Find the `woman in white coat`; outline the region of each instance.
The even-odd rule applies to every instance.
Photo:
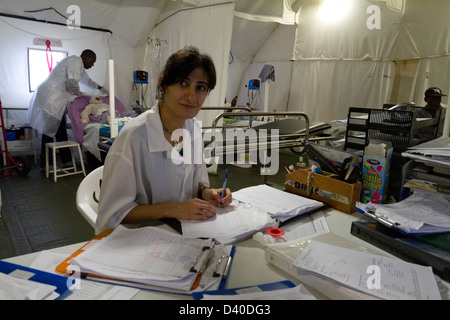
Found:
[[[168,60],[159,82],[159,87],[162,97],[152,109],[129,121],[119,133],[107,155],[105,160],[96,228],[96,233],[116,227],[120,224],[142,225],[150,221],[165,218],[205,220],[215,216],[216,207],[229,205],[232,200],[231,190],[227,189],[222,200],[221,196],[222,190],[209,188],[209,179],[203,156],[203,145],[200,124],[195,118],[210,91],[216,86],[216,74],[213,62],[209,56],[199,53],[196,48],[188,47],[173,54]]]
[[[80,90],[79,84],[80,82],[94,89],[102,90],[103,88],[91,79],[87,74],[85,69],[90,69],[96,61],[96,54],[91,50],[87,49],[82,52],[81,56],[70,56],[62,60],[55,66],[47,79],[39,86],[30,103],[28,120],[31,126],[42,134],[41,153],[40,164],[43,169],[46,163],[45,154],[45,144],[53,141],[55,136],[57,141],[68,141],[66,126],[66,113],[69,102],[74,98],[84,95]],[[71,160],[70,150],[62,148],[61,150],[61,161],[63,164]]]

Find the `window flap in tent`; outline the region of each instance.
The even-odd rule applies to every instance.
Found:
[[[273,11],[273,8],[281,5],[282,1],[282,8],[276,8],[279,10],[275,10],[278,15],[256,14],[252,10],[252,13],[243,12],[236,10],[234,13],[234,15],[241,18],[255,21],[266,22],[274,22],[282,24],[290,25],[294,25],[296,22],[296,13],[292,9],[290,5],[290,0],[280,0],[275,3],[275,6],[273,0],[271,0],[269,5],[265,6],[261,6],[261,3],[257,4],[262,8],[271,8],[271,11]]]
[[[371,0],[369,1],[376,2],[385,2],[387,7],[392,10],[402,13],[404,13],[405,7],[405,0]]]

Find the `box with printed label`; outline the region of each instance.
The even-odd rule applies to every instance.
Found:
[[[323,202],[333,208],[346,213],[353,213],[356,209],[356,202],[359,201],[361,189],[361,182],[349,183],[337,179],[337,175],[322,171],[322,174],[315,173],[311,171],[311,167],[304,169],[299,169],[286,175],[285,189],[288,191]]]
[[[388,196],[388,190],[390,170],[393,149],[390,142],[371,140],[369,144],[366,146],[363,158],[362,178],[361,203],[366,203],[370,202],[375,203],[386,203]]]

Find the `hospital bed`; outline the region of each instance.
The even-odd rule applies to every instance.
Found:
[[[105,140],[104,136],[109,136],[110,128],[107,116],[108,112],[96,117],[91,114],[89,117],[90,123],[81,123],[81,114],[89,103],[92,96],[86,95],[85,96],[79,97],[70,103],[68,107],[68,116],[70,120],[70,128],[72,131],[75,139],[83,148],[85,150],[89,152],[101,161],[101,154],[97,144],[101,141]],[[135,117],[137,114],[133,111],[127,111],[119,99],[115,98],[116,120],[121,120],[118,118],[125,118]],[[109,96],[101,96],[102,102],[109,105]]]
[[[295,154],[302,154],[304,146],[308,143],[332,139],[333,137],[324,133],[324,131],[331,128],[330,124],[322,122],[318,122],[311,124],[306,114],[302,112],[254,112],[245,107],[236,109],[242,109],[250,112],[240,113],[225,111],[216,116],[210,127],[203,127],[203,141],[205,148],[205,158],[210,159],[215,158],[236,157],[254,152],[263,153],[270,150],[274,147],[278,149],[288,148]],[[115,139],[108,139],[98,143],[98,147],[102,153],[103,160],[114,140]],[[221,138],[219,144],[217,139],[220,135],[226,138],[227,130],[237,133],[239,138],[233,137],[232,141]],[[228,107],[205,107],[201,110],[226,110],[231,109]],[[238,118],[239,122],[226,122],[222,124],[220,120]],[[207,161],[209,167],[214,164]],[[235,160],[239,165],[241,159]],[[239,129],[243,130],[238,133]]]
[[[322,122],[316,122],[311,124],[307,115],[302,112],[256,112],[252,111],[244,115],[249,119],[236,122],[230,122],[222,126],[218,126],[219,121],[224,118],[243,117],[233,112],[224,112],[218,115],[214,120],[211,126],[211,137],[210,141],[205,141],[205,145],[213,143],[215,139],[215,133],[219,133],[223,136],[227,135],[226,130],[235,130],[239,128],[246,130],[253,129],[257,136],[257,141],[251,141],[251,139],[234,139],[234,147],[230,149],[230,141],[224,138],[221,144],[225,147],[215,145],[214,156],[220,156],[232,152],[242,152],[244,149],[248,151],[258,150],[262,148],[271,149],[271,143],[263,143],[260,133],[267,134],[267,140],[271,141],[278,140],[277,149],[288,148],[293,152],[300,155],[306,143],[322,140],[333,139],[330,135],[325,134],[324,131],[331,128],[330,124]]]

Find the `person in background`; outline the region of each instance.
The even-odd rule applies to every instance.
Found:
[[[226,207],[232,202],[231,190],[227,188],[222,199],[222,189],[209,188],[209,179],[203,155],[203,145],[200,124],[195,118],[209,93],[216,86],[216,73],[214,63],[208,55],[202,54],[195,47],[186,47],[170,56],[159,80],[158,90],[160,94],[157,104],[153,108],[130,120],[120,131],[106,157],[104,166],[103,177],[96,224],[96,232],[114,228],[121,224],[141,226],[151,221],[166,218],[174,218],[180,220],[206,220],[215,216],[217,207]]]
[[[424,100],[426,103],[425,108],[430,108],[426,110],[431,113],[432,117],[434,118],[439,115],[438,110],[440,110],[440,119],[438,129],[437,137],[442,136],[444,126],[446,109],[442,107],[441,102],[443,96],[448,96],[445,94],[443,94],[441,89],[437,87],[430,87],[425,91],[425,95]]]
[[[46,80],[37,89],[30,103],[28,117],[28,121],[32,127],[42,134],[41,151],[40,161],[41,171],[45,170],[46,161],[45,154],[45,145],[50,142],[57,141],[67,141],[68,137],[66,127],[66,113],[69,102],[75,98],[84,95],[80,90],[79,83],[84,84],[91,88],[100,90],[104,93],[108,92],[90,78],[85,70],[93,67],[96,60],[96,54],[91,50],[87,49],[82,52],[80,56],[69,56],[58,63],[53,69]],[[60,150],[60,158],[63,167],[71,162],[71,153],[66,147]]]

